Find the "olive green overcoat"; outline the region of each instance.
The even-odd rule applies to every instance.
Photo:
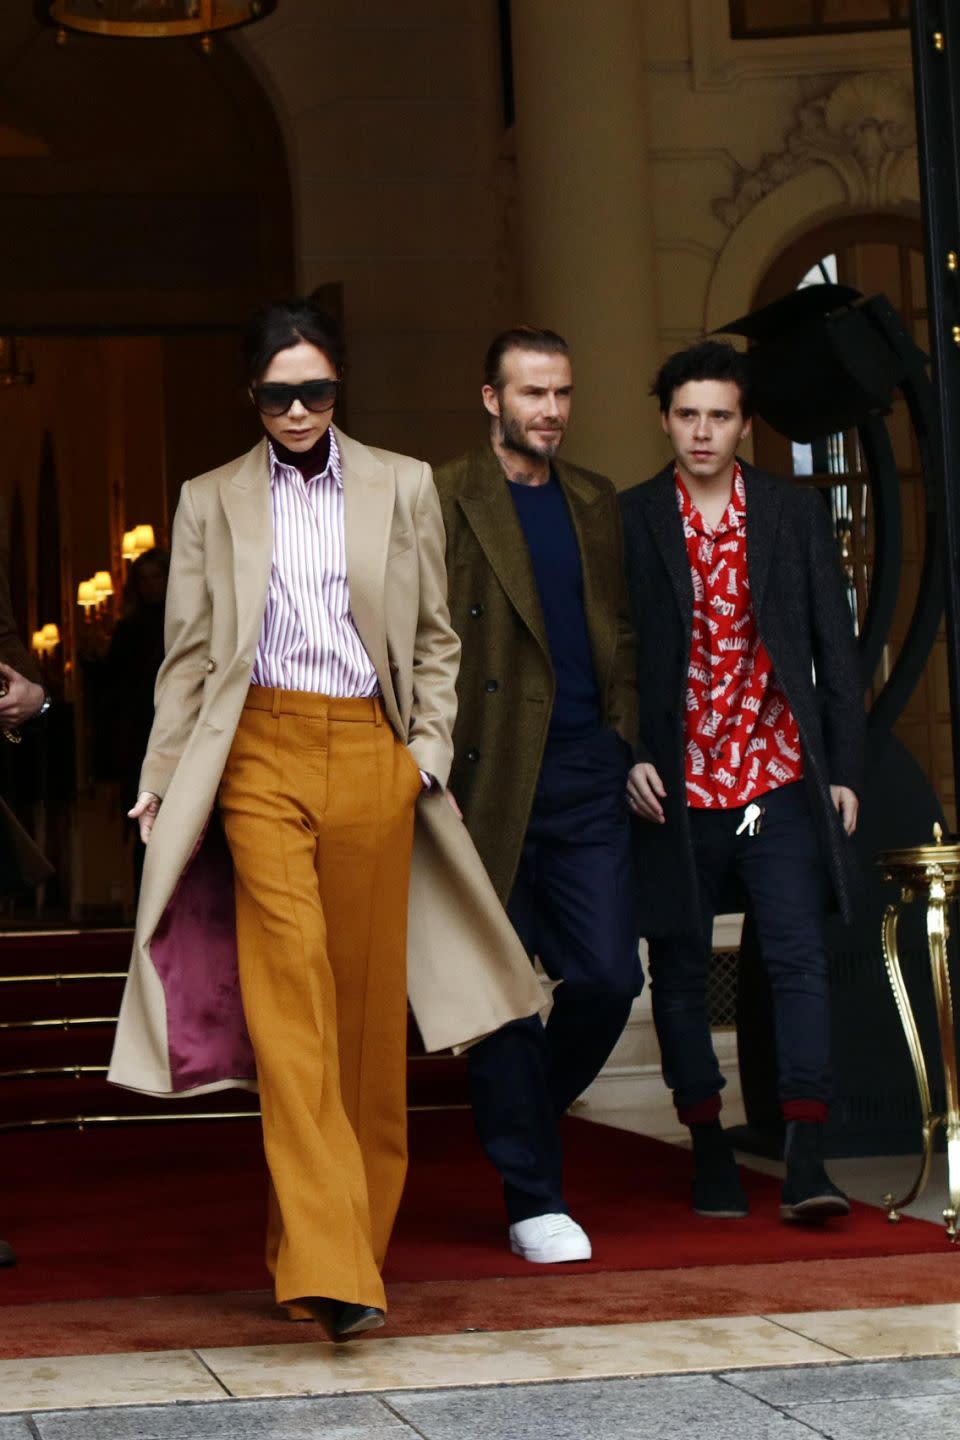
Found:
[[[463,810],[467,827],[502,902],[506,903],[513,885],[543,757],[556,686],[537,587],[526,541],[501,467],[488,444],[440,467],[435,473],[447,537],[448,600],[452,624],[462,642],[451,788]],[[581,554],[584,602],[605,725],[617,731],[632,748],[638,739],[634,641],[625,584],[622,534],[616,489],[608,478],[556,459],[552,464],[566,499]]]

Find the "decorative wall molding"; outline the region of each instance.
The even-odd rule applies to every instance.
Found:
[[[886,73],[867,73],[846,77],[827,95],[804,103],[797,112],[796,123],[787,135],[782,151],[765,154],[755,171],[740,170],[732,196],[713,201],[713,214],[733,231],[765,196],[814,166],[827,165],[837,174],[851,208],[889,210],[919,197],[915,121],[912,90],[906,79]]]
[[[694,90],[702,91],[731,90],[748,80],[848,73],[853,69],[875,71],[910,71],[910,43],[908,30],[776,39],[733,40],[730,36],[728,0],[687,0]]]

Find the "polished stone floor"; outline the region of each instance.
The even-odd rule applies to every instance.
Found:
[[[511,1440],[703,1440],[866,1440],[957,1440],[960,1435],[960,1358],[937,1358],[874,1363],[841,1363],[749,1371],[725,1370],[709,1373],[478,1388],[464,1387],[288,1399],[235,1401],[46,1412],[0,1418],[0,1440],[308,1440]]]
[[[681,1380],[739,1372],[739,1379],[721,1381],[772,1402],[774,1380],[788,1391],[787,1372],[812,1375],[805,1394],[831,1395],[838,1369],[855,1373],[848,1362],[862,1362],[865,1386],[893,1372],[889,1363],[938,1357],[934,1369],[903,1370],[903,1376],[932,1375],[933,1394],[960,1389],[960,1303],[833,1311],[790,1313],[516,1331],[366,1339],[340,1346],[324,1342],[0,1361],[0,1440],[32,1435],[72,1437],[127,1436],[139,1440],[180,1435],[178,1415],[190,1415],[198,1426],[222,1424],[216,1414],[256,1417],[265,1411],[236,1409],[236,1401],[327,1400],[378,1396],[380,1408],[358,1410],[357,1414],[411,1413],[426,1402],[423,1394],[445,1392],[464,1414],[471,1406],[484,1413],[489,1406],[531,1403],[521,1397],[556,1393],[573,1405],[575,1395],[610,1396],[616,1414],[621,1385],[674,1377],[678,1395],[716,1395],[718,1404],[730,1402],[718,1389],[687,1389]],[[298,1430],[236,1430],[237,1435],[283,1436]],[[647,1432],[607,1431],[605,1421],[593,1431],[598,1436]],[[411,1418],[415,1431],[432,1435],[430,1428]],[[229,1433],[198,1428],[197,1435]],[[438,1416],[447,1403],[433,1399]],[[853,1394],[859,1381],[845,1382]],[[317,1433],[340,1435],[321,1426]]]

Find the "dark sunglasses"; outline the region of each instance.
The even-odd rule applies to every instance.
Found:
[[[336,379],[310,380],[299,384],[263,383],[252,386],[252,394],[256,407],[262,414],[272,417],[278,417],[286,414],[297,399],[309,412],[318,413],[331,409],[336,401],[340,381]]]

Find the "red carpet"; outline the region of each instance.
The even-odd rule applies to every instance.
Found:
[[[504,1331],[582,1325],[691,1319],[709,1317],[960,1302],[960,1259],[938,1253],[849,1260],[828,1260],[666,1270],[574,1274],[550,1269],[521,1277],[464,1281],[397,1282],[391,1285],[388,1327],[366,1344],[397,1336],[453,1334],[467,1330]],[[281,1319],[268,1290],[223,1293],[0,1306],[0,1358],[30,1357],[301,1343],[322,1338],[314,1327]]]
[[[261,1259],[264,1176],[257,1124],[243,1121],[7,1134],[3,1139],[4,1178],[1,1234],[15,1242],[23,1262],[14,1270],[0,1272],[0,1300],[11,1306],[43,1301],[261,1290],[266,1278]],[[581,1120],[565,1121],[569,1204],[594,1238],[594,1259],[589,1265],[564,1267],[564,1278],[600,1272],[759,1264],[936,1252],[950,1266],[956,1259],[939,1226],[909,1219],[891,1227],[878,1209],[857,1205],[851,1218],[814,1231],[782,1226],[777,1217],[779,1183],[765,1176],[744,1172],[753,1212],[745,1222],[710,1221],[693,1216],[688,1205],[690,1155],[675,1147]],[[498,1182],[478,1148],[468,1112],[446,1111],[411,1115],[411,1174],[387,1269],[388,1282],[473,1282],[495,1277],[531,1277],[531,1267],[507,1253]]]

